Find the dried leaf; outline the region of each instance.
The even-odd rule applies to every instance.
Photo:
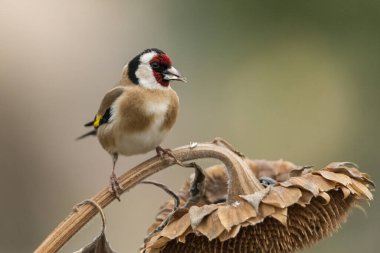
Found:
[[[205,178],[206,176],[203,172],[202,168],[196,163],[192,162],[188,164],[188,165],[192,166],[195,170],[193,182],[192,182],[189,193],[190,193],[190,196],[185,205],[187,207],[189,207],[195,204],[201,198],[204,191]]]
[[[180,200],[176,193],[170,189],[165,185],[154,181],[149,181],[148,180],[140,182],[140,184],[150,184],[158,187],[165,191],[165,192],[173,198],[174,202],[174,206],[173,208],[174,210],[178,208],[180,203]]]
[[[107,240],[106,241],[105,233],[102,232],[93,242],[77,251],[73,252],[76,253],[114,253],[116,252],[112,250]]]
[[[102,220],[102,230],[99,236],[95,238],[95,240],[86,246],[77,251],[73,252],[76,253],[116,253],[111,248],[107,240],[105,235],[106,223],[105,215],[101,207],[94,200],[88,199],[80,203],[75,206],[74,209],[75,211],[80,206],[82,206],[86,204],[90,204],[97,208],[101,216]]]
[[[156,233],[163,230],[165,226],[169,223],[175,214],[178,214],[178,210],[180,203],[180,198],[170,189],[165,185],[154,181],[143,181],[139,183],[142,184],[151,184],[160,188],[170,195],[173,198],[174,202],[174,206],[172,211],[168,214],[166,218],[164,218],[162,222],[147,235],[144,239],[144,241],[146,241],[150,238]]]

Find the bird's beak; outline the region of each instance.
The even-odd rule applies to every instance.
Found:
[[[180,72],[175,68],[173,66],[163,71],[163,75],[164,75],[163,79],[168,81],[172,80],[176,80],[181,81],[186,83],[187,82],[186,78],[181,76]]]

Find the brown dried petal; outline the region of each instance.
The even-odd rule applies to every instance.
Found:
[[[311,183],[317,185],[320,191],[322,191],[326,192],[330,190],[335,188],[336,182],[335,182],[328,180],[327,180],[320,175],[318,174],[311,173],[303,176],[303,177]]]
[[[213,212],[197,226],[197,231],[204,235],[210,240],[217,238],[225,229],[221,222],[220,221],[217,212]]]
[[[320,192],[319,197],[320,197],[324,200],[324,204],[328,204],[329,203],[331,199],[330,195],[325,192]]]
[[[361,173],[363,178],[362,179],[366,182],[373,187],[375,187],[375,186],[374,182],[370,179],[370,176],[366,173]]]
[[[274,186],[276,187],[271,187],[271,189],[269,193],[263,198],[262,203],[265,203],[276,207],[283,208],[287,207],[297,202],[302,195],[300,189],[296,188],[288,188],[280,186]]]
[[[299,176],[301,177],[292,177],[288,180],[279,184],[282,186],[287,187],[296,186],[309,191],[310,192],[315,196],[317,196],[319,192],[319,186],[312,181],[308,180],[310,177],[306,177]]]
[[[293,170],[289,172],[289,176],[292,177],[298,177],[304,174],[308,173],[312,171],[313,166],[300,166],[298,167]]]
[[[276,209],[276,212],[273,214],[271,216],[280,222],[285,226],[287,226],[287,210],[289,209],[285,208],[283,209]]]
[[[242,199],[241,201],[237,201],[231,205],[228,205],[220,206],[217,211],[218,216],[220,220],[220,221],[227,231],[228,231],[234,226],[240,224],[248,219],[252,217],[255,217],[257,213],[256,212],[254,208],[247,202]]]
[[[150,253],[155,252],[157,252],[152,249],[159,249],[165,246],[170,240],[170,239],[166,237],[162,237],[159,235],[155,235],[157,236],[153,236],[146,245],[146,248],[149,249],[153,250],[154,251],[149,251]]]
[[[184,233],[190,225],[190,222],[189,213],[187,213],[178,219],[173,219],[163,230],[160,234],[162,236],[172,239],[178,237]]]
[[[351,193],[349,189],[345,187],[341,187],[340,190],[342,191],[343,195],[343,199],[345,199],[350,196]]]
[[[177,239],[179,242],[184,243],[186,242],[186,236],[194,231],[192,229],[191,227],[188,227],[186,231],[179,237]]]
[[[352,193],[350,194],[357,196],[358,194],[358,192],[356,191],[352,185],[352,184],[348,185],[345,187],[350,190],[349,191]]]
[[[271,187],[268,187],[260,191],[258,191],[252,194],[246,195],[240,195],[240,197],[244,199],[254,207],[257,213],[259,212],[259,206],[263,198],[268,194],[271,189]]]
[[[263,177],[261,176],[266,176],[274,178],[275,180],[281,182],[289,178],[289,172],[298,168],[297,167],[296,165],[288,161],[280,160],[276,161],[256,160],[245,159],[246,162],[249,166],[256,176],[258,178]]]
[[[259,216],[255,217],[253,217],[247,220],[246,222],[247,222],[251,225],[255,225],[262,222],[264,219],[263,217]]]
[[[262,217],[266,217],[272,215],[274,212],[275,214],[276,208],[274,206],[267,204],[263,203],[260,205],[259,212],[258,214]]]
[[[330,163],[324,170],[333,172],[337,173],[341,173],[353,178],[360,180],[362,180],[369,184],[373,187],[374,185],[373,181],[370,180],[368,174],[360,172],[355,164],[347,162],[336,162],[334,163]]]
[[[297,204],[299,204],[304,207],[311,202],[312,199],[314,195],[311,192],[303,190],[304,191],[300,191],[302,192],[302,196],[301,197],[298,201]]]
[[[361,178],[362,177],[361,173],[357,168],[357,166],[351,163],[343,162],[334,162],[329,164],[323,169],[333,172],[342,173],[343,173],[351,177]]]
[[[360,195],[364,198],[368,199],[369,200],[373,200],[373,196],[371,192],[370,192],[368,188],[359,181],[354,179],[352,179],[352,186],[355,190]]]
[[[343,174],[336,173],[324,170],[319,171],[314,173],[320,174],[323,177],[331,181],[333,181],[341,184],[345,186],[346,186],[351,183],[351,178]]]
[[[229,231],[226,230],[217,238],[221,241],[225,241],[232,238],[237,237],[235,236],[239,233],[241,226],[242,225],[235,225],[237,226],[233,226]]]
[[[218,207],[219,206],[213,204],[211,205],[205,205],[201,207],[196,206],[192,206],[189,210],[191,225],[194,228],[196,228],[201,222],[204,218],[216,210]]]

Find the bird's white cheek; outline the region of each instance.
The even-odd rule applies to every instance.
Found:
[[[157,88],[157,86],[160,86],[158,82],[156,80],[153,74],[152,70],[149,66],[145,65],[141,65],[137,70],[136,72],[136,76],[138,79],[141,86],[152,89]]]
[[[157,89],[164,90],[168,88],[166,87],[165,87],[158,83],[156,79],[153,74],[153,71],[150,66],[146,64],[147,65],[143,64],[145,65],[140,65],[136,72],[136,77],[138,78],[139,82],[140,85],[145,88],[152,89]]]
[[[155,78],[153,75],[152,69],[149,66],[145,65],[140,65],[138,69],[136,71],[136,77],[139,79],[140,83],[145,82],[145,83],[149,83],[156,82]]]

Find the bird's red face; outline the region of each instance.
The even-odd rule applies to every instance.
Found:
[[[172,67],[172,63],[170,58],[167,54],[163,53],[162,54],[158,54],[153,57],[149,62],[151,67],[153,71],[153,74],[155,78],[158,83],[165,87],[169,86],[170,79],[165,79],[164,76],[165,76],[164,72],[168,70],[168,69]]]
[[[129,62],[128,67],[128,76],[131,81],[137,85],[150,89],[165,89],[168,87],[171,80],[185,81],[185,80],[178,71],[178,70],[173,67],[170,57],[162,51],[158,49],[152,48],[144,51]]]

